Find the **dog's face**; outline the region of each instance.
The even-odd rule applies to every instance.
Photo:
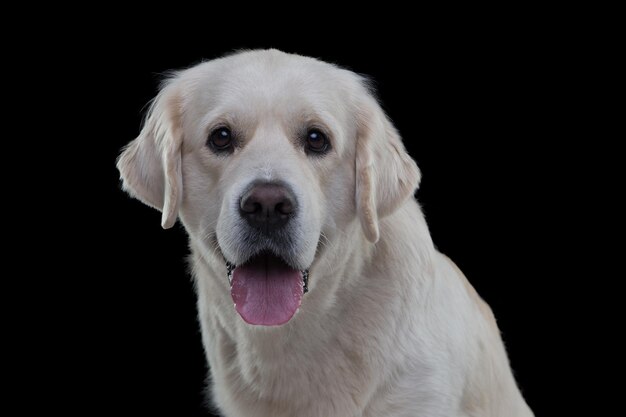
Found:
[[[322,254],[321,248],[359,218],[366,238],[375,243],[379,236],[378,217],[390,214],[416,189],[420,173],[406,152],[396,132],[360,78],[356,74],[316,60],[272,50],[246,52],[201,64],[177,74],[164,86],[154,102],[139,137],[125,149],[118,162],[126,191],[163,212],[163,227],[171,227],[179,216],[193,241],[208,258],[222,258],[228,268],[232,294],[237,310],[247,323],[277,326],[287,322],[299,307],[306,285],[307,274]]]

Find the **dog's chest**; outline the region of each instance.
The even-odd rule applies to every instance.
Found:
[[[233,373],[223,378],[213,380],[217,384],[225,384],[227,403],[224,408],[226,416],[287,417],[316,417],[325,416],[370,417],[384,415],[391,417],[402,416],[455,416],[452,404],[442,405],[437,397],[420,389],[424,385],[407,375],[389,375],[382,369],[371,363],[365,363],[361,352],[355,347],[350,353],[340,348],[327,348],[321,355],[293,355],[280,358],[259,358],[255,361],[252,354],[248,357],[232,358],[233,362],[228,364]]]
[[[367,391],[380,376],[372,374],[373,369],[364,362],[364,351],[358,346],[347,346],[345,341],[336,341],[314,349],[299,345],[270,343],[271,338],[262,338],[254,344],[247,342],[236,343],[232,340],[223,341],[221,347],[217,346],[218,354],[216,364],[211,363],[214,384],[221,385],[214,390],[217,397],[221,393],[223,398],[216,398],[217,402],[234,411],[233,415],[245,415],[254,409],[254,416],[329,416],[340,415],[344,416],[359,415],[366,405],[367,399],[372,393]],[[238,400],[230,403],[234,397]],[[229,404],[224,404],[225,398]]]

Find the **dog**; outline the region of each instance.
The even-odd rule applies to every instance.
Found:
[[[179,218],[188,233],[202,339],[210,369],[212,398],[216,407],[227,417],[381,417],[419,416],[524,417],[533,415],[518,389],[492,312],[451,260],[435,249],[415,195],[421,172],[406,151],[398,133],[378,103],[364,77],[323,61],[274,50],[241,51],[175,73],[165,82],[152,103],[139,136],[124,148],[117,162],[125,192],[162,212],[162,228],[171,228]]]

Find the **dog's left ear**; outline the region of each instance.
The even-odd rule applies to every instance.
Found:
[[[358,215],[364,232],[368,240],[374,243],[379,240],[379,219],[392,213],[408,198],[413,195],[419,184],[421,174],[415,162],[407,153],[398,133],[376,100],[370,93],[359,103],[358,116],[358,133],[356,151],[356,202]]]
[[[181,154],[182,138],[180,97],[174,84],[170,83],[164,87],[153,101],[139,136],[125,147],[117,162],[117,167],[121,175],[123,189],[136,198],[148,205],[162,211],[162,227],[166,229],[173,226],[178,216],[178,211],[182,198]]]

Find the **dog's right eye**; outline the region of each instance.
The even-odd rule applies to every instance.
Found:
[[[210,133],[207,141],[207,145],[216,152],[228,151],[232,149],[233,136],[231,131],[225,127],[219,127],[214,130]]]

